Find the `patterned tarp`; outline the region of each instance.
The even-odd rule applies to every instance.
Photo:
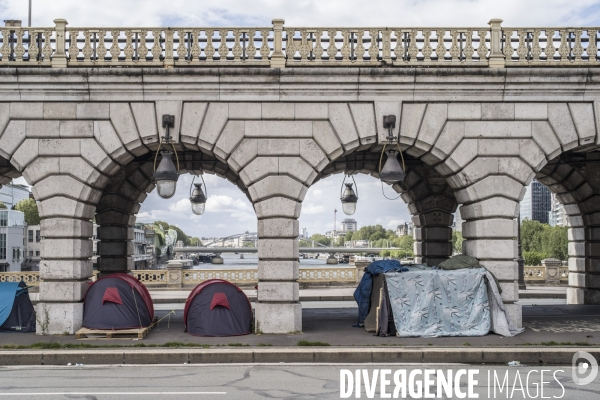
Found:
[[[404,272],[387,272],[385,276],[398,337],[478,336],[483,336],[492,331],[505,336],[513,336],[523,331],[512,327],[505,314],[503,305],[494,280],[484,267],[474,269],[446,270],[433,269],[429,270],[412,270]]]

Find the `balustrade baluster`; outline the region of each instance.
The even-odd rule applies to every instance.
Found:
[[[151,50],[153,58],[153,61],[160,61],[161,59],[162,53],[161,38],[162,32],[158,29],[154,29],[156,30],[152,30],[153,38],[153,45]]]
[[[583,46],[581,42],[581,37],[584,31],[580,29],[576,29],[578,30],[575,30],[575,41],[572,52],[574,56],[574,61],[577,62],[581,62],[582,60],[582,56],[584,52],[584,50]]]
[[[597,54],[598,50],[597,43],[597,32],[599,32],[595,29],[593,30],[588,30],[588,40],[589,40],[586,52],[588,56],[588,62],[592,62],[593,63],[597,62]]]
[[[229,50],[227,43],[227,35],[228,31],[226,30],[219,30],[220,41],[220,45],[218,49],[219,59],[221,61],[226,61],[228,56]]]
[[[441,62],[445,61],[446,48],[444,44],[444,42],[445,30],[437,30],[436,32],[437,44],[435,52],[436,52],[437,59],[438,63]]]
[[[433,53],[433,49],[430,42],[431,38],[431,35],[432,31],[428,29],[424,29],[426,30],[423,30],[424,42],[422,53],[424,58],[423,62],[428,62],[432,61],[431,57]]]
[[[100,33],[99,38],[99,42],[97,52],[97,61],[99,61],[103,63],[106,61],[107,47],[106,49],[105,39],[107,31],[103,30]]]
[[[214,35],[217,31],[215,30],[209,30],[205,31],[207,38],[207,43],[204,50],[206,57],[206,62],[210,62],[214,61],[214,57],[216,50],[213,44],[212,40]]]

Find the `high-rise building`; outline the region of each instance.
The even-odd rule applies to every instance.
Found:
[[[549,212],[549,224],[552,226],[567,226],[566,215],[564,211],[564,207],[558,200],[555,194],[551,194],[551,209]]]
[[[26,199],[30,197],[30,191],[28,187],[24,185],[7,184],[0,186],[0,201],[2,201],[9,210],[20,201]]]
[[[347,218],[342,221],[342,231],[344,232],[357,231],[357,221],[351,218]]]
[[[535,220],[544,223],[549,223],[549,213],[551,210],[551,193],[545,186],[534,179],[532,183],[528,187],[524,198],[520,204],[521,221],[526,219]]]
[[[24,213],[19,211],[2,209],[0,212],[0,272],[17,272],[21,271],[21,266],[24,256],[24,237],[26,228],[24,218]]]

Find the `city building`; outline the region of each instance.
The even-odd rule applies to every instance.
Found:
[[[342,231],[344,232],[348,232],[353,231],[351,232],[357,231],[357,221],[351,218],[347,218],[342,221]]]
[[[454,214],[454,217],[452,225],[452,229],[458,231],[458,232],[462,232],[462,226],[465,221],[463,220],[460,212],[458,208],[457,210]]]
[[[9,210],[20,201],[29,198],[31,193],[28,187],[24,185],[6,184],[0,187],[0,201],[2,201]]]
[[[301,234],[300,235],[300,239],[308,239],[308,232],[306,228],[302,228]]]
[[[548,223],[552,226],[567,226],[567,222],[566,215],[564,211],[564,207],[558,200],[555,194],[551,194],[551,209],[549,212]]]
[[[413,234],[414,227],[412,223],[404,222],[406,223],[398,225],[395,232],[398,237],[405,236],[407,235],[412,236]]]
[[[41,240],[40,225],[28,225],[26,228],[26,233],[24,251],[24,260],[21,265],[21,271],[39,271],[39,263],[41,259],[40,253],[41,251]]]
[[[534,179],[532,183],[527,188],[525,196],[520,204],[521,221],[526,219],[535,220],[544,223],[549,223],[549,213],[551,210],[551,193],[545,186]]]
[[[133,242],[134,248],[134,253],[133,257],[134,261],[134,269],[139,270],[149,269],[152,264],[153,252],[148,253],[147,248],[149,245],[146,239],[146,231],[143,223],[136,223],[134,227],[134,238]]]
[[[23,252],[25,239],[25,228],[24,213],[19,211],[2,209],[0,212],[0,272],[17,272],[21,271],[21,265],[24,256]]]

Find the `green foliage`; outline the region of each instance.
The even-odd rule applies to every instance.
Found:
[[[1,200],[0,203],[0,209],[7,209],[7,207]]]
[[[155,220],[154,225],[158,225],[163,231],[167,231],[168,230],[170,225],[167,223],[163,221],[156,221]]]
[[[253,242],[249,241],[247,241],[243,243],[243,247],[252,248],[254,248],[255,247]]]
[[[526,251],[522,252],[525,263],[525,265],[536,266],[537,266],[541,265],[541,261],[546,258],[548,258],[547,254],[542,253],[533,251],[529,251],[525,252]]]
[[[565,261],[568,257],[568,228],[557,226],[552,227],[547,224],[543,224],[537,221],[527,219],[521,222],[521,240],[523,255],[525,259],[525,253],[529,252],[541,254],[545,258],[554,258]],[[527,265],[540,265],[538,264],[530,264],[526,262]]]
[[[331,239],[321,234],[313,234],[310,238],[311,241],[314,241],[323,245],[328,246],[331,244]]]
[[[462,246],[464,239],[461,232],[459,231],[454,230],[452,233],[452,244],[454,251],[459,252],[457,253],[462,253]]]
[[[190,242],[190,245],[193,246],[201,247],[202,245],[202,244],[201,240],[197,237],[191,237],[189,238]]]
[[[380,256],[385,257],[387,257],[391,256],[391,251],[389,250],[383,250],[380,252]]]
[[[25,222],[29,225],[39,225],[41,219],[39,215],[36,200],[29,198],[20,201],[15,205],[14,210],[20,211],[24,213]]]
[[[191,245],[191,241],[188,235],[183,232],[180,228],[174,225],[169,225],[168,228],[176,231],[177,233],[177,241],[181,240],[182,241],[184,246],[189,246]]]

